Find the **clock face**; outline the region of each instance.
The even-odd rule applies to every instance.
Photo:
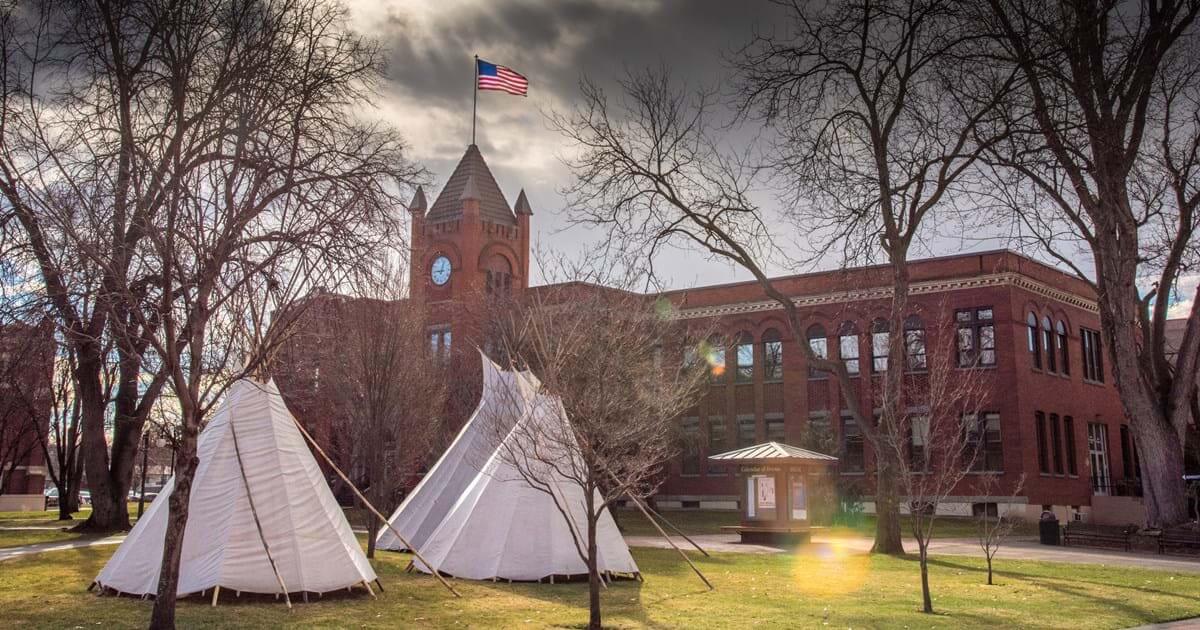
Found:
[[[449,281],[451,274],[451,264],[449,260],[446,256],[439,256],[434,259],[431,268],[431,278],[434,283],[439,286],[445,285]]]

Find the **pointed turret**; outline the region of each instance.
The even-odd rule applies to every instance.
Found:
[[[512,226],[517,225],[517,220],[476,145],[470,145],[427,212],[426,221],[431,224],[463,218],[464,202],[469,199],[478,202],[479,218],[494,224]]]
[[[520,190],[518,197],[514,206],[514,211],[518,216],[522,215],[529,216],[533,214],[524,189]]]
[[[426,197],[423,191],[423,187],[418,186],[413,198],[408,207],[408,210],[415,213],[420,212],[422,215],[428,208]]]

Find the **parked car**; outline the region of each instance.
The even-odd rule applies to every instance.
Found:
[[[54,508],[58,507],[59,500],[57,487],[52,487],[44,491],[44,500],[46,509]]]

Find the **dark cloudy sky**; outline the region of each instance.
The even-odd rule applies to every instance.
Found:
[[[627,70],[663,64],[670,68],[675,78],[692,84],[717,85],[728,74],[722,57],[748,41],[755,28],[770,30],[780,20],[780,10],[765,0],[373,0],[346,0],[354,28],[379,40],[389,55],[388,80],[375,114],[394,124],[410,142],[414,155],[435,177],[430,195],[435,195],[470,141],[474,55],[518,70],[531,80],[528,99],[495,92],[480,92],[477,142],[511,204],[524,187],[533,207],[533,240],[542,247],[572,253],[604,238],[602,231],[567,225],[560,189],[571,182],[571,175],[560,161],[568,147],[560,135],[548,128],[541,112],[568,109],[577,98],[579,77],[584,74],[608,87]],[[677,288],[749,278],[745,273],[692,252],[667,251],[655,264],[666,285]],[[929,244],[926,252],[940,255],[1007,246],[1003,235],[984,240],[938,239]],[[535,262],[532,283],[541,281]],[[779,202],[769,197],[760,201],[768,206]]]

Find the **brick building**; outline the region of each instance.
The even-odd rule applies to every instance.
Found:
[[[965,514],[992,506],[1036,517],[1048,505],[1062,517],[1137,522],[1139,484],[1135,451],[1101,346],[1097,310],[1092,290],[1080,280],[1011,251],[991,251],[914,261],[906,336],[948,334],[962,370],[985,382],[991,395],[979,423],[980,469],[1001,473],[1004,486],[996,496],[975,496],[969,475],[943,510]],[[739,493],[735,478],[705,462],[707,455],[772,439],[838,455],[841,487],[860,492],[870,512],[872,456],[854,422],[843,413],[843,395],[834,379],[810,370],[777,305],[753,281],[699,287],[647,297],[647,304],[664,297],[672,302],[680,325],[714,330],[713,378],[701,403],[680,421],[689,446],[671,468],[659,495],[660,506],[736,508]],[[519,299],[528,288],[530,205],[522,190],[510,207],[476,146],[470,146],[431,206],[420,189],[411,204],[412,238],[410,297],[428,305],[430,348],[449,356],[461,386],[468,389],[478,380],[475,347],[488,347],[480,331],[489,303],[498,295]],[[884,266],[776,278],[775,285],[796,302],[806,323],[804,337],[814,350],[851,367],[865,409],[872,408],[872,389],[889,364],[920,373],[925,362],[923,342],[918,356],[888,357],[880,341],[890,304],[890,275]],[[1024,475],[1024,490],[1010,502],[1012,484]],[[462,404],[463,418],[474,403]]]
[[[48,428],[50,419],[50,390],[53,366],[53,348],[52,329],[48,324],[36,325],[11,323],[0,327],[0,511],[42,510],[44,506],[44,491],[47,472],[43,451],[40,445],[38,423],[43,423],[42,432]]]

